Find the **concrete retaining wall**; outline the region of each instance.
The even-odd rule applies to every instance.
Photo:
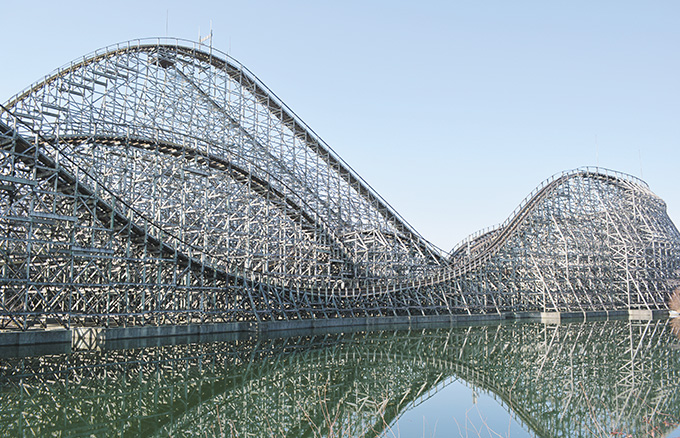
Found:
[[[273,337],[282,334],[313,332],[336,332],[366,330],[374,330],[382,328],[421,328],[451,326],[467,326],[497,324],[509,319],[516,319],[526,321],[540,321],[546,324],[558,324],[569,321],[596,320],[628,318],[632,320],[646,320],[668,317],[670,312],[657,310],[617,310],[613,311],[574,312],[535,312],[496,314],[470,314],[415,316],[318,319],[287,321],[249,322],[163,326],[126,327],[109,328],[95,327],[80,327],[69,330],[63,329],[46,330],[10,331],[0,332],[0,357],[21,347],[23,351],[32,346],[49,346],[49,351],[68,352],[72,349],[79,350],[131,348],[158,345],[239,339],[257,336]],[[38,348],[34,351],[41,351],[45,349]]]
[[[71,330],[61,329],[56,329],[52,330],[32,330],[20,332],[21,331],[10,331],[0,332],[0,347],[23,345],[50,344],[71,343]]]

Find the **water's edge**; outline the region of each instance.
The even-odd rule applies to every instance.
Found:
[[[669,317],[668,310],[612,310],[607,311],[573,312],[535,312],[491,314],[378,317],[320,319],[285,321],[247,322],[106,328],[102,327],[76,327],[69,329],[58,328],[21,331],[0,331],[0,357],[34,356],[69,353],[75,350],[110,350],[172,344],[199,343],[220,340],[233,340],[257,337],[273,338],[303,334],[315,334],[378,330],[387,328],[412,329],[458,326],[490,325],[503,323],[507,321],[540,322],[547,324],[559,324],[563,322],[615,319],[648,320]]]

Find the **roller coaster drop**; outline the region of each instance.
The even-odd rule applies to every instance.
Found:
[[[0,327],[20,329],[50,325],[125,326],[333,318],[550,311],[588,311],[630,309],[666,309],[670,293],[680,279],[680,234],[666,213],[665,204],[638,178],[602,169],[580,169],[554,176],[527,197],[504,224],[469,237],[446,255],[423,238],[265,86],[241,64],[211,48],[173,40],[135,41],[102,50],[60,69],[12,99],[0,113]]]

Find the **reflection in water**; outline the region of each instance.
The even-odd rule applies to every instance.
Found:
[[[492,395],[533,434],[541,437],[658,436],[675,428],[680,417],[680,354],[668,320],[644,322],[613,321],[551,325],[528,323],[475,327],[300,336],[283,339],[247,340],[87,352],[26,358],[0,359],[0,432],[6,436],[60,435],[109,436],[296,436],[388,436],[405,411],[419,404],[451,382],[462,381]]]

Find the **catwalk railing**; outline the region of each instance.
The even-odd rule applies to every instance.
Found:
[[[0,219],[3,235],[0,239],[0,322],[3,327],[24,329],[51,324],[117,326],[466,313],[663,308],[680,275],[680,234],[667,216],[664,203],[639,179],[603,169],[580,169],[555,176],[538,187],[501,226],[467,240],[447,255],[425,240],[263,84],[239,63],[213,48],[166,40],[131,42],[98,51],[60,69],[11,99],[0,112]]]

